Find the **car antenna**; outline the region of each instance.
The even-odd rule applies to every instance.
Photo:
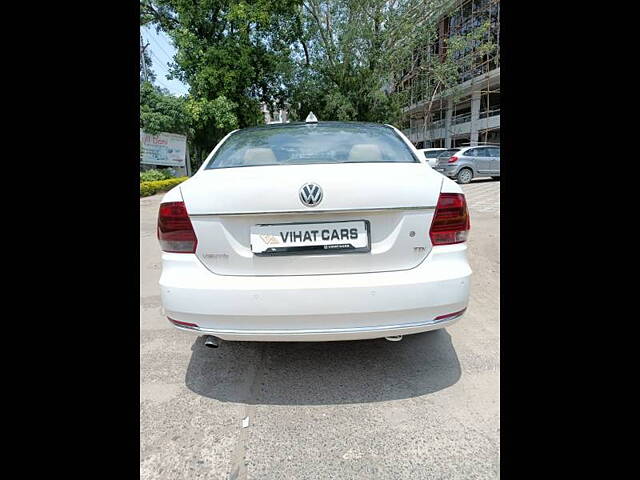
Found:
[[[313,113],[314,112],[310,112],[306,118],[305,122],[308,123],[318,123],[318,121],[316,117]]]

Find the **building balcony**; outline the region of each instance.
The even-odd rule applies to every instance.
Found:
[[[499,128],[500,126],[500,113],[498,109],[496,114],[489,116],[482,116],[482,113],[479,119],[475,121],[475,125],[479,131],[483,130]]]
[[[479,88],[499,88],[500,82],[500,67],[499,67],[463,82],[454,89],[446,91],[441,94],[436,96],[434,100],[434,106],[439,104],[439,102],[446,102],[446,99],[456,90],[459,95],[466,95]],[[403,108],[403,112],[406,114],[414,114],[424,110],[426,104],[425,100],[420,100],[414,99],[409,105]]]
[[[414,144],[418,142],[443,138],[470,134],[472,130],[482,131],[483,130],[500,128],[500,110],[492,110],[490,111],[481,113],[480,117],[473,122],[471,120],[471,114],[466,114],[453,117],[448,133],[446,128],[444,119],[432,123],[429,129],[425,132],[422,126],[415,126],[402,131],[409,139]]]
[[[500,114],[500,107],[498,106],[490,110],[482,112],[480,112],[479,117],[480,119],[491,118],[489,117],[499,116]]]
[[[469,113],[453,116],[451,122],[452,125],[457,125],[469,122],[471,121],[471,114],[469,111]]]

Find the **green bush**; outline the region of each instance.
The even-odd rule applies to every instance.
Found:
[[[161,169],[163,170],[155,169],[152,169],[140,172],[140,182],[146,182],[166,180],[174,178],[169,169]]]
[[[170,189],[188,179],[188,177],[181,177],[177,178],[173,178],[166,180],[152,181],[140,182],[140,196],[144,197],[156,194],[156,193],[170,190]]]

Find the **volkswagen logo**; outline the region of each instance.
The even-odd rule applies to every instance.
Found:
[[[319,185],[312,183],[307,183],[302,186],[299,192],[299,198],[303,204],[309,207],[315,207],[322,201],[323,195],[322,189]]]

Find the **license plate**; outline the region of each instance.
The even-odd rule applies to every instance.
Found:
[[[252,252],[257,255],[307,253],[342,253],[365,252],[370,251],[369,232],[369,221],[352,221],[317,223],[256,225],[251,228],[251,244]]]

